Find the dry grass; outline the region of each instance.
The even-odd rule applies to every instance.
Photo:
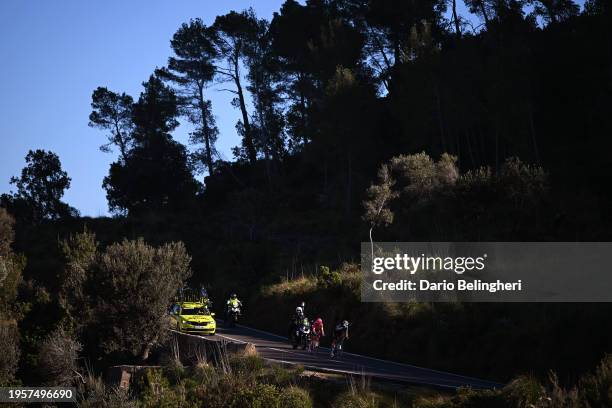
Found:
[[[280,283],[269,286],[264,289],[264,295],[270,296],[290,294],[303,295],[315,290],[317,282],[316,278],[313,276],[303,276],[305,277],[300,277],[290,280],[286,280]]]

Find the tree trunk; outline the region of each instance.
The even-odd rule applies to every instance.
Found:
[[[456,39],[459,40],[461,39],[461,32],[460,25],[457,12],[456,4],[456,0],[452,0],[452,11],[454,23],[456,31],[455,36],[456,34]]]
[[[247,155],[251,164],[256,163],[256,153],[249,120],[240,79],[239,64],[239,59],[236,55],[233,62],[234,64],[234,79],[238,96],[240,108],[242,115],[244,130],[244,141],[247,151]]]
[[[391,38],[392,48],[393,46],[394,63],[393,61],[394,67],[397,66],[401,63],[401,48],[399,36],[395,29],[392,28]]]
[[[485,0],[481,0],[480,3],[481,12],[485,21],[485,25],[488,29],[489,25],[489,18],[487,13],[486,8],[484,1]]]
[[[496,119],[495,141],[495,169],[496,173],[499,173],[500,166],[499,163],[499,119]]]
[[[541,163],[540,162],[539,149],[538,150],[537,136],[535,128],[533,114],[533,110],[531,104],[528,104],[528,118],[530,129],[530,133],[531,135],[534,152],[535,159],[537,164]]]
[[[305,145],[307,141],[306,133],[307,125],[306,99],[304,88],[305,86],[306,79],[303,73],[299,72],[298,75],[299,107],[300,109],[301,128],[299,137],[300,137]]]
[[[447,147],[446,146],[446,140],[444,128],[444,118],[442,110],[441,102],[441,98],[438,84],[437,80],[433,77],[434,88],[434,92],[436,100],[436,104],[438,112],[438,123],[440,134],[442,149],[442,151],[446,151]]]
[[[471,160],[472,166],[472,168],[476,168],[476,162],[471,142],[470,130],[466,130],[466,139],[468,151]]]
[[[210,137],[210,130],[208,126],[207,110],[206,109],[203,92],[203,87],[201,84],[199,87],[199,103],[201,112],[202,128],[204,138],[205,148],[205,157],[206,165],[208,169],[208,173],[212,176],[213,172],[212,153]]]
[[[352,186],[352,155],[349,149],[347,159],[347,173],[346,196],[346,210],[345,208],[347,219],[350,215],[351,211],[351,198],[352,194],[351,190]]]
[[[116,141],[119,147],[120,151],[120,153],[124,161],[127,159],[127,147],[121,133],[118,122],[116,120],[115,123]]]

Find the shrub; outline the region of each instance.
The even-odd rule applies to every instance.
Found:
[[[594,374],[586,375],[579,384],[579,392],[582,399],[592,407],[597,407],[612,406],[612,354],[607,354],[597,367]]]
[[[249,377],[254,376],[258,374],[262,371],[263,367],[263,359],[256,355],[251,355],[241,356],[235,355],[231,356],[229,361],[232,372],[236,375]]]
[[[15,317],[15,310],[14,306],[18,291],[19,286],[22,282],[22,272],[25,267],[25,258],[14,254],[11,248],[14,237],[14,220],[4,208],[0,208],[0,324],[3,319],[9,320]]]
[[[15,373],[18,365],[20,355],[19,342],[19,335],[16,324],[13,322],[7,322],[0,320],[0,386],[5,386],[10,384],[13,382]]]
[[[267,381],[271,383],[275,384],[279,386],[285,386],[290,384],[294,382],[296,378],[301,373],[296,369],[287,369],[283,367],[274,365],[271,369],[269,374],[267,377]]]
[[[548,190],[548,174],[540,167],[526,164],[516,157],[507,158],[501,169],[498,181],[499,185],[503,187],[506,197],[517,205],[523,205],[535,200]]]
[[[190,368],[190,374],[193,379],[202,383],[207,383],[213,378],[217,377],[217,372],[213,366],[203,362],[200,362]]]
[[[10,252],[11,248],[10,247],[13,241],[14,237],[14,219],[5,209],[0,207],[0,257],[6,256]]]
[[[284,408],[313,408],[313,402],[307,390],[294,386],[284,388],[281,392],[280,397],[280,406]]]
[[[455,395],[449,398],[440,396],[432,398],[421,398],[414,402],[414,408],[524,408],[528,406],[511,403],[504,399],[500,391],[490,391],[492,390],[477,391],[467,388],[459,389]],[[531,408],[537,408],[532,405]]]
[[[537,379],[531,376],[520,376],[505,387],[504,392],[508,399],[515,402],[518,407],[526,407],[534,404],[542,398],[545,394],[545,390]]]
[[[75,377],[78,377],[79,368],[77,363],[78,357],[82,347],[74,338],[61,327],[60,327],[47,336],[41,345],[39,352],[39,366],[46,384],[58,386],[66,386],[71,385]]]
[[[135,400],[131,399],[127,391],[114,387],[109,387],[105,385],[101,378],[89,375],[84,384],[79,385],[78,406],[82,408],[136,408],[137,404]]]
[[[350,391],[341,394],[336,398],[332,404],[332,408],[374,408],[378,407],[378,405],[375,397],[372,393],[368,392],[358,392]]]
[[[84,291],[84,285],[88,277],[88,271],[96,257],[98,244],[94,234],[86,231],[72,235],[67,239],[60,242],[60,249],[63,255],[65,265],[60,277],[61,285],[59,295],[59,302],[65,314],[64,323],[66,326],[79,331],[89,323],[93,317],[92,305],[88,303]]]
[[[96,324],[102,346],[106,352],[127,351],[139,356],[143,360],[147,359],[151,348],[166,332],[167,323],[166,314],[168,304],[178,289],[191,274],[189,265],[191,260],[183,243],[173,243],[154,248],[141,239],[134,241],[125,241],[109,246],[104,253],[97,256],[93,266],[92,275],[96,281],[91,283],[92,293],[94,297],[95,313],[100,322]],[[134,319],[126,319],[125,316],[138,316]]]
[[[340,286],[342,282],[342,278],[339,272],[335,271],[330,271],[330,268],[326,266],[320,266],[319,271],[317,278],[317,285],[324,288],[335,287]]]
[[[170,408],[183,405],[185,398],[185,392],[181,386],[173,388],[161,369],[146,369],[144,372],[139,374],[136,381],[135,389],[139,394],[141,406],[146,407],[165,407]]]
[[[7,318],[12,317],[19,318],[18,313],[16,313],[15,302],[17,298],[19,288],[23,281],[22,274],[26,264],[25,257],[11,253],[5,256],[0,256],[0,318]]]
[[[174,383],[178,383],[186,374],[186,370],[179,359],[175,358],[171,358],[165,362],[164,367],[164,373],[167,378]]]
[[[270,408],[281,407],[280,402],[280,394],[276,386],[267,384],[257,384],[250,386],[242,386],[236,389],[229,406],[233,408],[242,408],[246,407],[253,408]]]

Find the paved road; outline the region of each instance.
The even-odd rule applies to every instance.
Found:
[[[365,375],[375,378],[391,380],[408,383],[455,389],[459,387],[467,386],[476,389],[502,388],[502,384],[470,377],[443,372],[354,354],[346,352],[342,355],[341,360],[331,359],[327,348],[321,348],[318,352],[312,353],[301,350],[294,350],[285,338],[266,332],[243,326],[239,326],[235,328],[224,328],[223,323],[219,322],[216,337],[230,341],[254,343],[259,355],[268,360],[285,363],[300,364],[307,369],[358,375]]]

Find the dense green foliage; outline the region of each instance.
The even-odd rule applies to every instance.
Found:
[[[72,237],[62,245],[67,260],[59,302],[64,312],[64,323],[84,338],[89,353],[97,355],[115,352],[132,354],[146,360],[152,346],[163,339],[167,325],[164,318],[170,301],[191,273],[190,266],[191,259],[182,243],[172,243],[155,248],[147,244],[141,239],[112,244],[99,252],[93,234],[85,232]]]

